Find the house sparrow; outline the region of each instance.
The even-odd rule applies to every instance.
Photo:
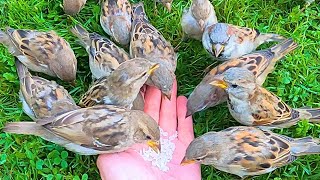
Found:
[[[142,58],[134,58],[134,59],[126,61],[123,63],[109,76],[101,78],[94,82],[93,84],[80,100],[79,105],[82,107],[88,107],[93,106],[97,104],[106,104],[119,106],[129,108],[131,108],[133,102],[136,98],[141,88],[148,78],[159,66],[158,64],[154,63]]]
[[[312,121],[320,122],[320,109],[293,109],[285,103],[278,97],[256,83],[255,77],[252,72],[244,68],[235,67],[227,70],[223,73],[223,80],[218,79],[211,82],[210,84],[225,89],[228,95],[228,107],[231,114],[236,120],[242,124],[250,126],[265,126],[271,128],[286,128],[296,124],[300,119],[309,119]]]
[[[63,8],[65,13],[71,15],[75,15],[75,14],[79,13],[86,3],[86,0],[63,0]]]
[[[146,84],[152,86],[154,86],[161,90],[164,95],[170,99],[171,95],[172,87],[175,77],[174,73],[176,68],[177,55],[174,51],[174,49],[169,42],[167,42],[159,31],[153,26],[149,22],[144,10],[143,4],[141,1],[140,3],[133,5],[133,26],[131,38],[130,49],[130,54],[132,58],[137,57],[144,58],[152,62],[157,63],[161,66],[149,79]]]
[[[129,55],[123,49],[119,47],[107,38],[103,37],[96,33],[90,33],[83,28],[79,24],[70,30],[74,35],[78,37],[82,46],[86,49],[89,54],[89,64],[93,79],[100,79],[101,77],[108,76],[117,68],[118,68],[121,63],[130,59]]]
[[[239,127],[231,127],[218,132],[209,132],[193,140],[188,147],[184,158],[181,163],[183,165],[198,162],[207,165],[211,165],[217,169],[226,172],[240,176],[243,180],[247,176],[259,175],[271,172],[276,169],[291,163],[299,156],[314,154],[319,154],[320,150],[319,139],[315,139],[308,137],[300,138],[296,139],[282,135],[277,134],[270,131],[263,130],[253,127],[237,126]]]
[[[187,108],[188,109],[187,116],[189,116],[196,112],[203,110],[207,108],[212,107],[226,101],[227,97],[226,93],[223,89],[210,85],[209,83],[218,78],[222,78],[221,74],[231,67],[243,67],[253,72],[257,80],[257,84],[262,85],[266,78],[268,74],[272,72],[274,68],[276,62],[287,54],[295,49],[298,45],[291,39],[288,39],[271,48],[264,50],[254,52],[243,56],[238,58],[232,59],[221,64],[211,70],[203,79],[200,83],[194,90],[191,94],[188,99]]]
[[[33,71],[38,72],[44,73],[54,77],[57,77],[65,81],[71,82],[75,80],[76,76],[77,65],[77,61],[73,51],[67,41],[60,37],[53,31],[46,32],[42,32],[34,30],[16,30],[11,28],[7,28],[6,33],[0,30],[0,42],[9,48],[10,53],[17,57],[27,68]]]
[[[237,58],[243,55],[250,53],[256,49],[257,47],[266,42],[275,41],[279,42],[285,40],[285,38],[281,36],[276,34],[266,33],[261,33],[257,30],[249,28],[236,26],[230,24],[222,23],[218,23],[210,25],[206,28],[203,34],[202,41],[204,47],[209,54],[213,57],[218,58],[218,60],[228,60],[232,58]]]
[[[161,151],[159,142],[160,136],[160,132],[158,124],[148,115],[143,112],[143,111],[131,110],[109,105],[100,105],[97,106],[70,111],[54,117],[43,119],[39,119],[35,122],[15,122],[7,123],[4,128],[4,132],[10,133],[34,135],[38,136],[48,141],[55,143],[81,155],[91,155],[120,152],[125,150],[135,143],[146,143],[157,152]]]
[[[130,40],[131,24],[132,20],[131,15],[131,5],[129,1],[127,0],[102,0],[101,6],[101,10],[100,23],[105,32],[110,36],[117,42],[122,45],[128,45]]]
[[[28,116],[34,120],[41,118],[46,118],[54,116],[61,113],[73,110],[80,108],[76,104],[73,99],[69,94],[67,90],[65,90],[63,86],[58,85],[55,81],[50,81],[40,77],[31,75],[26,66],[23,65],[20,61],[16,60],[16,67],[20,82],[20,99],[23,104],[23,110]]]
[[[192,38],[199,40],[202,40],[202,36],[205,28],[206,26],[211,25],[217,23],[217,19],[213,5],[211,4],[209,0],[193,0],[191,5],[190,8],[188,8],[184,9],[181,21],[182,31],[184,32],[184,36]]]

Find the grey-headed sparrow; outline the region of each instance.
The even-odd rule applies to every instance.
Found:
[[[79,13],[86,3],[86,0],[63,0],[63,8],[65,13],[71,15],[75,15],[75,14]]]
[[[80,107],[88,107],[93,106],[97,104],[106,104],[115,105],[128,108],[131,108],[133,102],[136,98],[141,88],[148,78],[159,66],[158,64],[154,63],[142,58],[134,58],[134,59],[123,62],[110,76],[104,77],[97,80],[93,84],[85,94],[84,94],[79,103]]]
[[[41,118],[46,118],[54,116],[61,113],[73,110],[80,108],[76,104],[73,99],[69,94],[68,91],[54,81],[50,81],[40,77],[31,75],[26,66],[23,65],[20,61],[16,60],[16,67],[20,82],[20,99],[23,104],[23,110],[28,116],[34,120]]]
[[[236,67],[226,70],[223,74],[223,79],[214,80],[209,84],[225,89],[228,95],[228,107],[231,114],[236,120],[242,124],[252,126],[264,126],[267,128],[286,128],[296,124],[300,119],[310,119],[310,121],[320,122],[320,109],[293,109],[285,103],[278,97],[256,83],[256,78],[250,70],[243,68]]]
[[[188,111],[187,116],[191,115],[194,113],[221,103],[227,101],[227,95],[225,91],[221,88],[210,85],[209,83],[213,81],[214,79],[221,78],[221,74],[231,67],[243,67],[248,69],[254,74],[257,79],[257,84],[262,85],[266,78],[268,74],[272,72],[277,61],[296,48],[297,44],[291,39],[288,39],[271,48],[264,50],[254,52],[225,62],[212,69],[203,79],[197,86],[191,94],[188,99],[187,107]]]
[[[279,42],[285,40],[285,38],[281,36],[276,34],[266,33],[261,33],[257,30],[245,27],[241,27],[229,24],[223,23],[217,23],[206,27],[206,28],[203,34],[202,41],[203,45],[206,50],[211,56],[216,58],[219,60],[228,60],[232,58],[237,58],[243,55],[250,53],[256,49],[257,47],[266,42],[275,41]]]
[[[259,175],[271,172],[280,167],[290,164],[300,156],[311,154],[319,154],[320,150],[319,139],[315,139],[308,137],[300,138],[296,139],[253,127],[237,126],[239,127],[231,127],[218,132],[209,132],[193,140],[188,147],[184,158],[181,163],[183,165],[198,162],[207,165],[211,165],[217,169],[226,172],[240,176],[243,180],[247,176]]]
[[[191,4],[190,8],[186,8],[184,9],[181,21],[182,31],[184,32],[184,36],[187,37],[193,38],[198,40],[202,40],[202,36],[206,26],[208,26],[217,23],[217,19],[215,11],[213,6],[210,2],[209,0],[193,0]]]
[[[34,135],[41,137],[46,140],[55,143],[64,147],[71,151],[75,152],[82,155],[94,155],[98,154],[120,152],[125,150],[135,143],[146,143],[155,150],[159,152],[160,148],[159,140],[160,138],[160,132],[158,124],[148,115],[141,111],[135,110],[131,110],[109,105],[100,105],[97,106],[70,111],[54,117],[44,119],[40,119],[35,122],[15,122],[7,123],[4,128],[4,132],[10,133]]]
[[[176,68],[177,55],[174,51],[174,49],[169,42],[165,40],[161,33],[149,22],[144,10],[143,3],[142,2],[133,5],[133,26],[130,45],[130,54],[132,58],[138,57],[143,58],[160,65],[159,69],[151,76],[147,82],[148,85],[154,86],[161,90],[163,94],[167,96],[170,100],[171,95],[172,87],[175,77],[174,73]]]
[[[131,15],[132,15],[130,2],[127,0],[101,0],[101,10],[100,23],[105,32],[110,36],[117,42],[122,45],[128,45],[130,40],[131,26],[132,20]]]
[[[78,37],[82,46],[86,49],[89,55],[89,64],[93,79],[98,79],[105,76],[109,76],[115,69],[119,67],[120,63],[130,59],[129,55],[123,49],[119,47],[107,38],[100,35],[96,33],[90,33],[83,28],[79,24],[70,30],[74,35]]]
[[[9,48],[10,53],[17,57],[27,68],[33,71],[38,72],[44,73],[54,77],[57,77],[65,81],[74,81],[76,77],[77,61],[73,51],[67,41],[60,37],[53,31],[46,32],[42,32],[34,30],[16,30],[11,28],[7,28],[6,32],[0,31],[0,42]]]

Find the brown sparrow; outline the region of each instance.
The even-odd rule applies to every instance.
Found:
[[[132,20],[131,15],[131,5],[129,1],[127,0],[100,0],[102,1],[101,6],[101,10],[100,23],[105,32],[110,36],[117,42],[122,45],[128,45],[130,40],[131,24]]]
[[[217,86],[225,90],[228,95],[228,107],[231,114],[236,120],[242,124],[250,126],[265,126],[271,128],[286,128],[296,124],[300,119],[309,119],[315,122],[320,122],[320,109],[293,109],[285,103],[278,97],[256,83],[255,77],[252,72],[244,68],[235,67],[227,70],[223,73],[223,80],[220,79],[212,81],[210,84]]]
[[[253,127],[236,126],[238,127],[231,127],[218,132],[209,132],[193,140],[188,147],[184,158],[181,163],[183,165],[198,162],[207,165],[211,165],[217,169],[226,172],[240,176],[243,180],[247,176],[259,175],[271,172],[280,167],[290,164],[300,156],[312,154],[319,154],[320,150],[319,139],[316,139],[309,137],[300,138],[296,139]]]
[[[62,113],[80,108],[76,104],[73,99],[69,94],[67,90],[62,86],[58,85],[55,81],[50,81],[40,77],[31,75],[26,66],[23,65],[20,61],[16,60],[16,67],[20,82],[20,99],[23,104],[23,110],[28,116],[34,120],[41,118],[46,118],[54,116]]]
[[[155,63],[159,63],[160,67],[149,79],[146,84],[149,85],[154,86],[161,90],[164,95],[170,99],[171,95],[172,87],[175,77],[174,73],[176,68],[177,55],[174,51],[174,49],[169,42],[167,42],[159,31],[149,22],[144,10],[143,4],[141,1],[140,3],[133,5],[133,26],[131,38],[130,49],[130,54],[132,58],[138,57],[143,58]]]
[[[142,58],[134,58],[134,59],[123,62],[110,76],[104,77],[97,80],[93,84],[85,94],[84,94],[79,103],[80,107],[88,107],[93,106],[97,104],[106,104],[119,106],[129,108],[131,108],[133,102],[136,98],[141,88],[148,78],[159,66],[158,64],[154,63]]]
[[[250,53],[255,50],[257,47],[266,42],[275,41],[279,42],[285,40],[285,38],[281,36],[276,34],[266,33],[261,33],[257,30],[249,28],[236,26],[234,25],[223,23],[217,23],[209,26],[205,29],[203,34],[202,41],[204,47],[209,54],[213,57],[218,58],[218,60],[228,60],[232,58],[237,58],[243,55]]]
[[[146,143],[158,153],[160,149],[159,138],[160,140],[160,132],[158,124],[148,115],[141,111],[135,110],[131,110],[109,105],[100,105],[97,106],[70,111],[54,117],[43,119],[39,119],[35,122],[15,122],[7,123],[4,128],[4,132],[19,134],[36,135],[48,141],[55,143],[81,155],[91,155],[120,152],[125,150],[136,143]]]
[[[79,13],[86,3],[86,0],[63,0],[63,8],[65,13],[71,15],[75,15],[75,14]]]
[[[184,36],[192,38],[199,40],[202,40],[202,37],[205,27],[213,24],[217,23],[217,19],[215,11],[213,6],[210,2],[209,0],[193,0],[191,4],[190,8],[186,8],[184,9],[181,21],[182,31],[184,32]]]
[[[81,45],[86,49],[89,55],[89,64],[93,79],[98,79],[105,76],[109,76],[115,69],[119,67],[120,63],[130,59],[129,54],[115,44],[107,38],[104,37],[96,33],[90,33],[83,28],[79,24],[70,30],[74,35],[78,37]]]
[[[27,68],[33,71],[38,72],[44,73],[54,77],[57,77],[65,81],[71,82],[75,80],[76,76],[77,65],[77,61],[73,51],[67,41],[60,37],[53,31],[46,32],[42,32],[34,30],[16,30],[11,28],[7,28],[6,33],[0,30],[0,42],[9,48],[10,53],[17,57]]]
[[[292,39],[288,39],[271,48],[264,50],[254,52],[235,59],[232,59],[221,64],[211,70],[203,79],[200,83],[194,90],[191,94],[188,99],[187,108],[188,109],[187,116],[191,115],[194,113],[219,104],[227,100],[227,95],[225,91],[221,88],[210,85],[209,83],[213,81],[214,79],[221,78],[221,74],[231,67],[242,67],[246,68],[252,72],[257,79],[257,84],[262,85],[266,78],[268,74],[272,72],[277,61],[293,50],[298,46]]]

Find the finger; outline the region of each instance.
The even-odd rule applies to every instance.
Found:
[[[145,100],[144,108],[144,112],[145,112],[151,116],[158,124],[159,120],[159,116],[161,101],[161,94],[160,90],[159,90],[154,87],[148,86],[146,91],[145,94],[144,100]]]
[[[169,135],[171,135],[175,133],[177,128],[177,115],[176,108],[177,108],[176,104],[177,98],[176,100],[177,94],[177,83],[175,80],[173,85],[171,99],[170,101],[167,97],[163,97],[160,110],[160,117],[159,124],[160,126],[164,131],[169,133]]]
[[[178,123],[178,136],[179,140],[187,145],[194,139],[194,134],[193,125],[192,116],[185,118],[187,111],[187,98],[183,96],[179,96],[177,99],[177,105]]]

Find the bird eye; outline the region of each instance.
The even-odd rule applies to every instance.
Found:
[[[196,161],[201,161],[202,159],[201,158],[197,158]]]
[[[151,140],[151,137],[147,135],[146,138],[149,140]]]
[[[239,86],[234,84],[233,83],[232,88],[237,88]]]

